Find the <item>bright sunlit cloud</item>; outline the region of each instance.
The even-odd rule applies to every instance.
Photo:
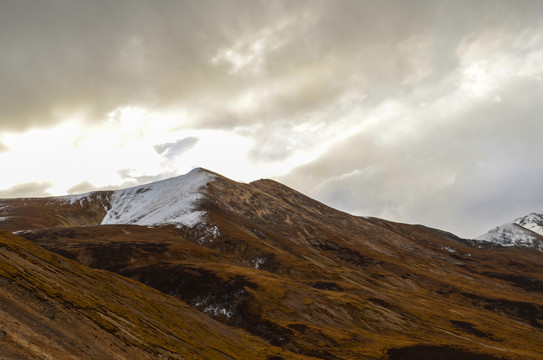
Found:
[[[110,186],[117,187],[126,184],[132,184],[137,178],[156,177],[164,174],[179,175],[199,166],[208,168],[241,181],[250,181],[256,178],[283,174],[315,157],[310,155],[303,147],[288,158],[286,162],[264,163],[254,163],[249,156],[250,151],[257,146],[252,138],[238,134],[234,131],[190,129],[186,130],[174,130],[183,119],[182,113],[175,115],[168,115],[150,112],[142,108],[127,107],[117,109],[109,114],[104,122],[89,126],[70,121],[48,129],[32,130],[19,134],[5,134],[1,140],[10,150],[0,155],[0,161],[11,168],[21,168],[14,175],[0,179],[0,188],[9,188],[21,183],[46,182],[53,184],[46,192],[52,195],[62,195],[75,185],[86,182],[97,188]],[[158,146],[190,137],[198,140],[196,143],[181,153],[171,157],[156,150]]]

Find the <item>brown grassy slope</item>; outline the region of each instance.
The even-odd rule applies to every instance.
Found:
[[[109,205],[110,191],[101,191],[92,193],[72,203],[68,198],[60,197],[27,198],[5,199],[0,199],[0,217],[2,217],[2,221],[0,221],[0,229],[8,231],[14,231],[26,229],[35,229],[65,226],[83,226],[100,224],[107,211],[106,209]]]
[[[525,249],[478,249],[454,235],[426,227],[392,223],[383,220],[355,217],[330,208],[276,182],[265,179],[248,185],[221,180],[211,183],[207,208],[228,244],[221,239],[208,246],[235,252],[235,243],[244,245],[237,248],[239,259],[249,265],[254,261],[256,249],[272,255],[273,264],[267,269],[309,286],[320,275],[323,280],[319,287],[336,292],[334,302],[338,308],[344,310],[356,303],[360,315],[350,314],[357,328],[377,329],[380,335],[389,334],[395,339],[380,340],[390,345],[401,339],[407,342],[455,344],[475,349],[484,343],[483,348],[505,349],[501,356],[515,356],[508,351],[516,352],[520,358],[540,358],[543,341],[543,260],[541,254]],[[339,303],[337,293],[347,293],[359,297],[348,305]],[[342,318],[334,312],[333,319]],[[517,262],[515,266],[505,265]]]
[[[52,359],[155,359],[159,358],[178,359],[245,359],[250,358],[265,359],[271,356],[278,356],[283,352],[243,333],[228,328],[191,309],[186,303],[135,282],[104,271],[92,270],[77,263],[46,251],[21,238],[2,231],[0,238],[0,358],[19,359],[47,358]],[[286,353],[288,359],[297,356]]]
[[[309,261],[294,256],[277,250],[275,258],[266,257],[274,264],[268,271],[257,269],[238,254],[248,251],[258,257],[258,249],[267,247],[235,230],[234,225],[220,224],[222,236],[214,240],[214,249],[202,247],[180,238],[178,229],[129,226],[105,226],[40,230],[23,235],[44,246],[74,258],[83,258],[92,266],[101,266],[141,281],[167,293],[180,297],[205,313],[227,324],[243,328],[275,344],[296,352],[328,359],[382,358],[390,348],[400,348],[412,344],[432,344],[467,349],[471,352],[493,354],[502,358],[536,359],[541,347],[541,331],[529,323],[541,315],[541,302],[530,293],[495,278],[487,279],[483,276],[468,283],[460,270],[448,267],[449,276],[431,274],[431,270],[414,268],[408,273],[409,263],[403,268],[389,269],[384,263],[355,266],[339,260],[322,268]],[[415,227],[417,239],[422,241],[429,230]],[[459,261],[444,249],[439,259]],[[525,317],[525,311],[535,311],[534,317]],[[491,292],[493,286],[501,286],[500,293]],[[477,253],[483,250],[470,249],[478,261]],[[446,266],[436,261],[433,267]],[[269,249],[261,254],[270,256]],[[232,236],[238,239],[238,249]],[[222,241],[230,243],[226,248]]]

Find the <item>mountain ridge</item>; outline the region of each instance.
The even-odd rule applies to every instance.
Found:
[[[543,235],[543,215],[533,212],[525,216],[514,220],[514,223],[519,225],[523,227],[540,235]]]
[[[92,193],[87,198],[73,197],[74,201],[58,200],[40,200],[0,201],[0,216],[14,217],[0,223],[0,229],[10,230],[39,246],[93,268],[114,272],[180,299],[196,310],[228,327],[245,331],[265,342],[293,354],[323,359],[433,359],[456,353],[459,359],[539,359],[543,349],[543,263],[539,254],[523,248],[479,247],[474,243],[450,233],[420,225],[403,224],[376,218],[360,217],[336,210],[276,181],[263,179],[247,184],[237,182],[203,169],[196,169],[188,178],[213,177],[211,181],[194,181],[201,196],[183,206],[183,210],[204,212],[197,223],[136,223],[165,200],[167,213],[177,215],[168,201],[184,194],[192,196],[185,186],[159,186],[157,191],[152,183],[119,191],[131,207],[125,223],[103,224],[102,220],[110,209],[112,193]],[[153,195],[152,201],[145,200],[145,196]],[[170,181],[187,179],[182,176]]]

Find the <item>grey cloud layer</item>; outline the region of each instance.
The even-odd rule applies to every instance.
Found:
[[[49,183],[32,182],[18,185],[11,188],[0,191],[0,198],[8,198],[31,197],[36,197],[48,196],[52,195],[46,191],[53,185]]]
[[[0,14],[0,64],[2,79],[0,87],[0,101],[2,126],[19,128],[63,120],[74,113],[90,120],[101,121],[104,114],[122,105],[154,106],[176,105],[180,106],[206,95],[215,96],[238,86],[238,80],[230,79],[226,66],[215,66],[211,62],[217,51],[228,45],[245,32],[252,33],[260,28],[279,12],[252,1],[219,2],[215,1],[114,1],[23,1],[2,2]]]
[[[179,124],[180,128],[217,128],[234,130],[254,138],[257,145],[249,155],[254,164],[283,161],[301,150],[322,151],[322,156],[282,178],[285,182],[343,209],[405,221],[420,222],[471,235],[527,211],[543,211],[543,188],[536,182],[543,174],[533,155],[540,152],[541,85],[543,49],[542,1],[429,1],[421,0],[383,1],[115,1],[20,1],[4,1],[0,5],[0,132],[48,125],[74,117],[97,123],[117,107],[132,105],[158,110],[178,108],[188,112],[188,121]],[[156,148],[174,156],[195,144],[179,142]],[[452,96],[465,86],[467,91],[487,93],[484,98],[462,99]],[[480,76],[495,79],[494,84],[479,80]],[[321,149],[329,141],[328,150]]]
[[[62,120],[74,114],[96,121],[102,120],[104,114],[121,105],[205,107],[206,113],[192,125],[226,127],[256,121],[273,121],[279,117],[293,117],[314,108],[327,105],[353,86],[371,92],[372,101],[379,101],[402,91],[425,70],[417,68],[426,60],[433,71],[432,76],[438,78],[455,63],[454,48],[461,37],[486,26],[501,27],[518,27],[537,18],[542,6],[538,2],[462,1],[351,1],[271,2],[247,1],[60,1],[24,1],[2,1],[0,15],[0,102],[2,126],[18,128]],[[257,110],[246,114],[228,110],[224,105],[244,91],[253,91],[262,101]],[[237,60],[245,65],[237,74],[231,74],[236,67],[230,60]]]
[[[541,211],[543,204],[543,190],[539,181],[543,176],[543,168],[537,159],[542,149],[541,145],[543,102],[543,87],[535,80],[526,79],[501,92],[503,100],[498,103],[484,100],[467,111],[448,119],[449,114],[432,114],[432,118],[423,118],[408,131],[401,135],[402,139],[389,144],[381,140],[382,133],[402,125],[398,123],[378,129],[374,132],[353,135],[346,141],[332,148],[325,156],[292,172],[281,180],[300,188],[306,188],[308,193],[333,206],[362,215],[371,215],[406,222],[420,223],[452,231],[466,237],[475,236],[498,224],[504,223],[531,211]],[[425,116],[414,111],[413,115]]]

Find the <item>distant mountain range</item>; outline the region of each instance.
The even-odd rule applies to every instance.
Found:
[[[97,192],[65,197],[0,199],[0,307],[0,358],[33,358],[218,359],[468,359],[542,359],[543,349],[543,255],[528,246],[540,249],[541,215],[531,214],[476,240],[462,239],[450,233],[431,228],[351,215],[327,206],[277,182],[265,179],[246,184],[234,181],[200,167],[183,176],[122,190]]]

